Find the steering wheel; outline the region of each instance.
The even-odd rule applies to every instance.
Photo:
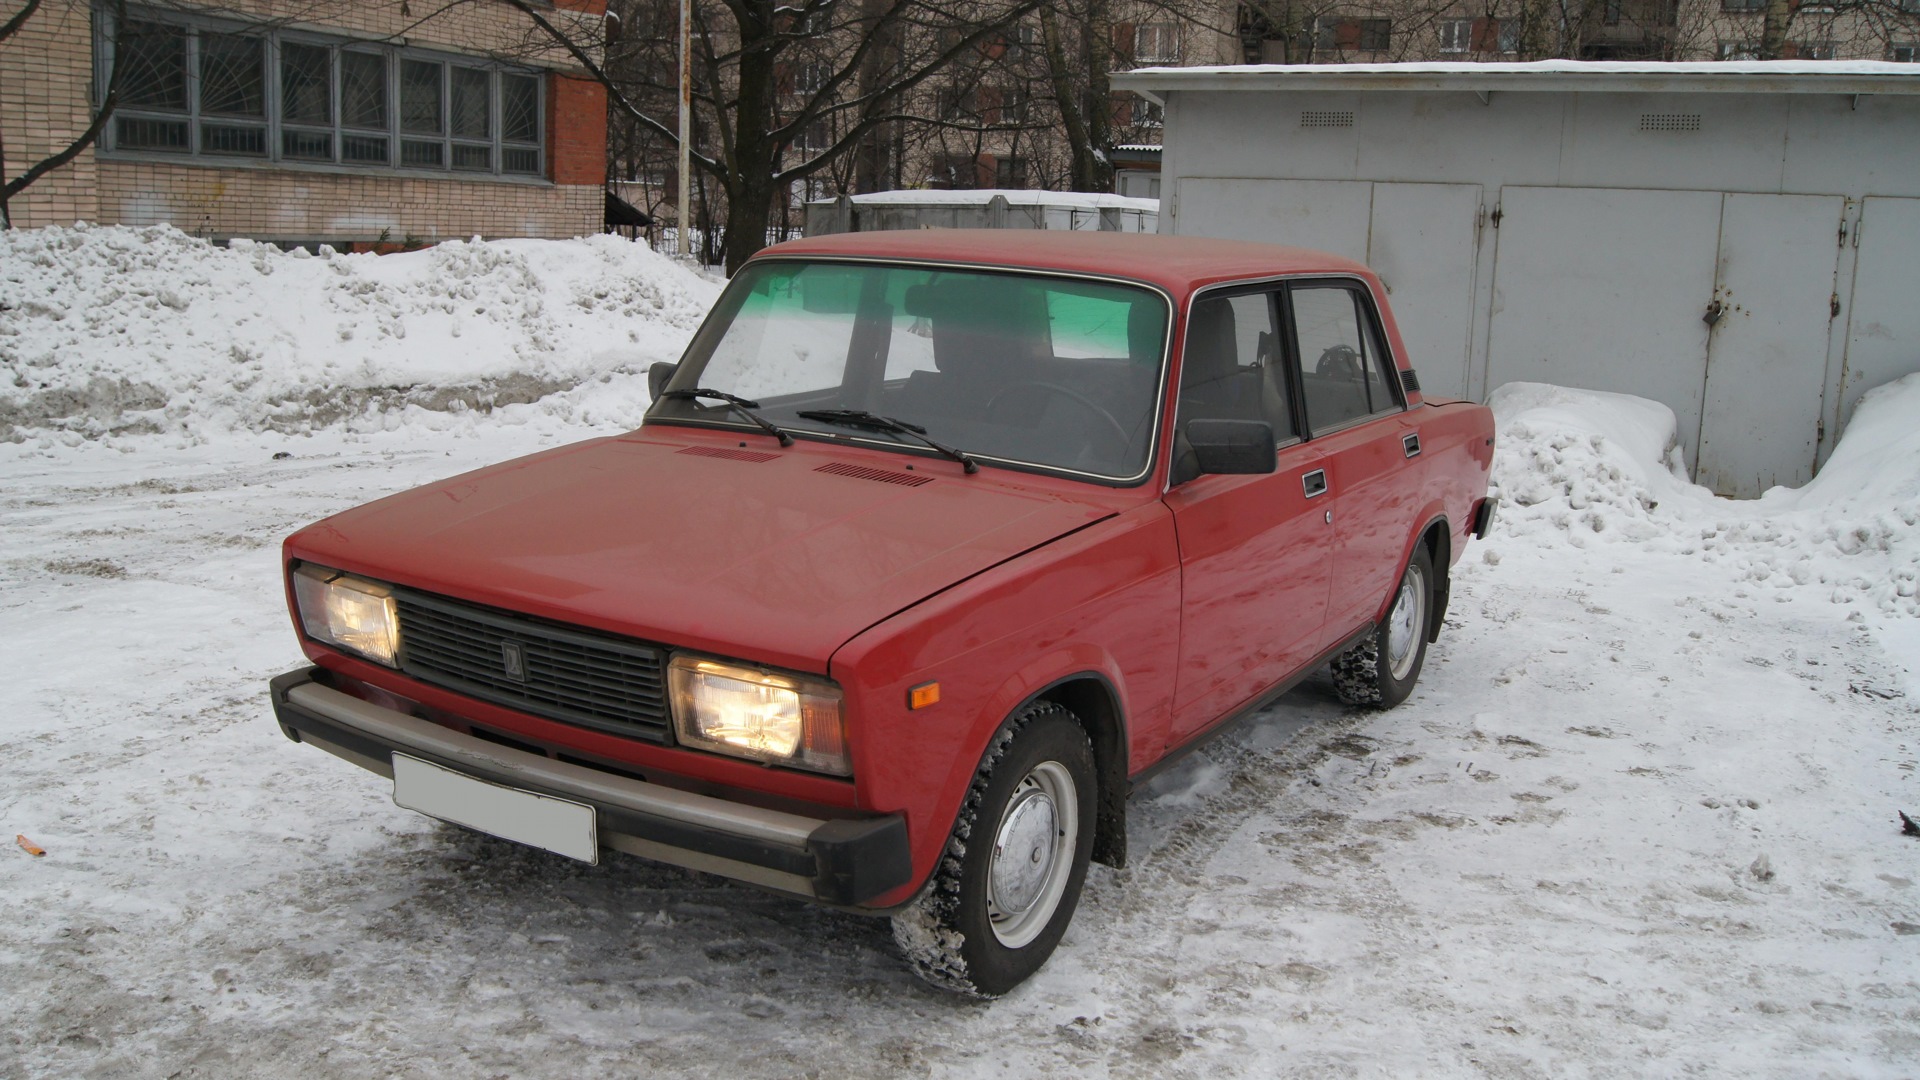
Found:
[[[1321,376],[1338,377],[1357,382],[1365,375],[1359,353],[1352,347],[1342,344],[1338,344],[1328,348],[1321,353],[1316,364],[1315,374]]]
[[[1039,381],[1020,381],[1007,386],[991,396],[984,407],[985,413],[990,419],[1001,403],[1017,392],[1027,390],[1039,390],[1070,401],[1103,421],[1119,439],[1121,445],[1131,444],[1132,437],[1125,427],[1109,410],[1075,390],[1054,383]]]

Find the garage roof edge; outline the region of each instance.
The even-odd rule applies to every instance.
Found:
[[[1444,63],[1264,65],[1140,69],[1111,76],[1113,89],[1134,91],[1159,101],[1168,91],[1300,91],[1461,92],[1798,93],[1920,95],[1920,65],[1872,61],[1668,62],[1559,61],[1519,63]]]

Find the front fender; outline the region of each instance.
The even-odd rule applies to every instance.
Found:
[[[913,863],[912,886],[874,900],[874,907],[906,901],[923,882],[937,861],[991,737],[1010,714],[1039,693],[1075,674],[1092,673],[1109,683],[1127,723],[1124,756],[1137,770],[1159,753],[1167,738],[1178,644],[1179,568],[1170,512],[1157,500],[1044,546],[947,590],[865,631],[833,654],[830,672],[847,692],[850,736],[861,807],[906,814]],[[908,691],[932,681],[940,684],[939,702],[917,710],[908,708]]]

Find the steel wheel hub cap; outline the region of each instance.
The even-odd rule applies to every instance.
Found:
[[[1081,824],[1077,787],[1071,771],[1058,761],[1045,761],[1033,767],[1009,795],[994,837],[986,881],[986,912],[993,935],[1005,948],[1023,948],[1041,936],[1058,910],[1072,874]]]
[[[996,838],[990,885],[995,908],[1006,915],[1018,916],[1031,910],[1047,882],[1056,859],[1058,827],[1055,804],[1050,796],[1029,777],[1014,795]]]
[[[1403,580],[1393,608],[1388,617],[1387,649],[1389,670],[1395,679],[1404,678],[1414,652],[1422,606],[1421,590],[1424,584],[1417,572],[1409,571]]]

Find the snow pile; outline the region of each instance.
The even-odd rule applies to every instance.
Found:
[[[610,374],[639,372],[656,360],[673,360],[714,299],[718,287],[639,244],[608,236],[569,241],[449,242],[422,251],[385,256],[290,252],[240,239],[223,249],[167,226],[140,228],[79,226],[0,233],[0,439],[19,441],[31,433],[61,432],[91,438],[124,433],[307,430],[343,421],[380,424],[385,413],[413,408],[449,414],[535,400]],[[583,407],[576,394],[559,407]]]
[[[1800,489],[1774,488],[1751,502],[1723,499],[1687,480],[1672,412],[1659,403],[1628,396],[1525,383],[1502,385],[1491,397],[1499,432],[1492,484],[1502,499],[1500,533],[1579,547],[1624,543],[1722,565],[1753,585],[1782,590],[1814,590],[1838,604],[1856,604],[1885,614],[1920,615],[1920,411],[1920,376],[1909,376],[1872,391],[1864,398],[1830,459],[1816,478]]]

